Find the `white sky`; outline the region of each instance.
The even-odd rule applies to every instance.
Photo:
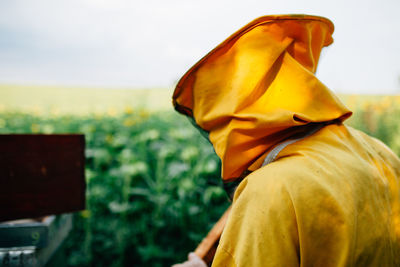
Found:
[[[321,81],[336,92],[349,93],[400,93],[400,0],[367,0],[363,1],[339,0],[324,1],[320,0],[221,0],[142,0],[0,0],[0,83],[15,83],[92,86],[111,87],[170,87],[198,60],[232,33],[255,18],[264,15],[294,13],[313,14],[330,18],[335,24],[334,43],[323,52],[317,75]]]

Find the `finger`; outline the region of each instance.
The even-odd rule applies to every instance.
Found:
[[[206,263],[196,254],[192,252],[190,254],[189,252],[188,259],[189,257],[189,262],[193,262],[194,266],[199,267],[207,267]]]
[[[202,260],[193,252],[192,252],[188,254],[188,257],[189,261],[196,260]]]

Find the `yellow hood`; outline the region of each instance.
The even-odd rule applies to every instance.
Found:
[[[299,127],[310,123],[325,122],[338,119],[342,121],[352,114],[326,86],[315,77],[315,73],[321,49],[333,42],[332,35],[334,27],[331,21],[321,17],[302,15],[282,15],[280,16],[265,16],[257,19],[243,27],[219,45],[191,68],[179,81],[173,95],[173,103],[177,111],[193,119],[199,127],[209,133],[209,138],[222,162],[222,177],[224,181],[232,181],[239,177],[256,160],[272,147],[297,131]]]

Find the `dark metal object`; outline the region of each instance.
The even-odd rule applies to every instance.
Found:
[[[51,216],[45,217],[42,221],[32,222],[27,220],[2,223],[0,225],[0,240],[9,239],[6,245],[3,240],[0,248],[0,267],[9,267],[13,266],[24,267],[38,267],[46,265],[65,239],[72,228],[72,214],[64,214],[57,216]],[[13,227],[18,231],[12,231]],[[17,233],[17,237],[11,235]],[[7,233],[7,228],[11,232]],[[33,245],[34,244],[36,240],[37,245]],[[39,236],[41,232],[43,235]]]
[[[84,149],[85,143],[83,135],[0,135],[0,221],[13,220],[23,218],[34,218],[51,214],[57,214],[85,209]]]
[[[39,248],[43,248],[47,245],[48,231],[48,223],[42,222],[34,222],[20,223],[0,223],[0,248],[11,247],[17,247],[34,246]]]

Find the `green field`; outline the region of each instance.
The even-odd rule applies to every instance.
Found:
[[[0,133],[84,133],[86,141],[86,160],[85,173],[87,185],[87,210],[74,214],[74,227],[63,248],[68,266],[167,266],[185,260],[187,253],[195,248],[229,204],[225,193],[221,186],[220,163],[211,146],[185,118],[173,111],[171,103],[172,89],[104,89],[0,85]],[[382,140],[400,156],[400,96],[373,96],[341,95],[342,100],[355,112],[348,124]]]
[[[4,84],[0,86],[0,111],[13,111],[29,113],[34,113],[39,115],[54,114],[52,115],[73,114],[77,115],[94,114],[114,114],[123,112],[132,108],[139,109],[155,110],[155,111],[171,109],[172,107],[171,101],[172,89],[162,88],[136,89],[89,88],[50,86],[38,86],[6,85]]]
[[[165,88],[125,89],[78,87],[46,86],[36,86],[0,84],[0,112],[9,111],[16,112],[33,113],[39,115],[54,115],[71,114],[76,115],[99,114],[104,114],[115,115],[131,109],[142,109],[154,111],[159,111],[172,110],[171,99],[173,88]],[[400,96],[374,95],[350,95],[340,94],[339,98],[352,109],[363,108],[369,104],[387,102],[393,102],[400,105]]]

